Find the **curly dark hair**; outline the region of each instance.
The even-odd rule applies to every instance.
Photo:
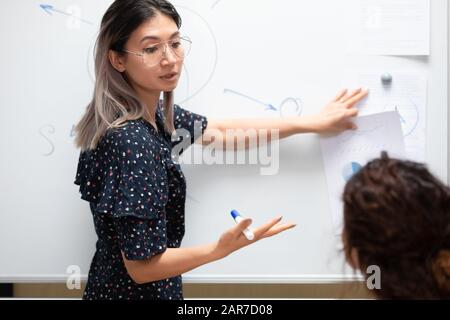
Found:
[[[350,258],[352,249],[356,249],[358,260],[358,267],[364,274],[367,267],[375,265],[381,268],[381,289],[374,292],[378,299],[450,299],[450,188],[433,176],[424,164],[390,158],[384,151],[379,159],[373,160],[352,177],[346,185],[343,196],[344,204],[344,239],[346,256]]]

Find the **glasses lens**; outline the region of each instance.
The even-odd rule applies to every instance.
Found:
[[[162,54],[163,50],[161,45],[157,44],[146,48],[143,51],[143,56],[144,64],[148,66],[154,66],[158,64],[161,59]]]
[[[189,55],[191,49],[191,45],[192,43],[190,39],[186,37],[184,37],[180,39],[181,44],[183,48],[183,56],[185,57]]]

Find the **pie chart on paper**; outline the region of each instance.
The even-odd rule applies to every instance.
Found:
[[[347,164],[346,164],[343,169],[342,172],[343,177],[346,182],[350,180],[354,174],[356,174],[360,169],[361,171],[362,167],[358,162],[351,162]]]

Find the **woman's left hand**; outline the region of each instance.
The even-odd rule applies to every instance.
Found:
[[[359,89],[349,92],[346,88],[337,94],[317,115],[313,116],[315,119],[315,132],[322,134],[332,134],[339,133],[346,130],[353,129],[357,129],[356,125],[351,120],[358,115],[358,110],[355,105],[365,98],[368,94],[368,90]]]

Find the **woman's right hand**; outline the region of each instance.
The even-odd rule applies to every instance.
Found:
[[[340,91],[317,115],[313,116],[313,124],[315,122],[314,131],[321,134],[335,134],[350,129],[356,129],[356,125],[352,122],[353,118],[357,116],[359,111],[356,105],[364,99],[370,92],[366,89],[359,88],[350,92],[346,89]]]
[[[259,227],[252,230],[255,236],[253,240],[248,240],[243,233],[244,229],[249,227],[252,222],[251,218],[243,218],[243,220],[234,227],[222,234],[215,248],[215,253],[219,259],[223,258],[235,251],[265,238],[271,237],[292,228],[297,225],[290,223],[280,223],[282,217],[280,216]]]

